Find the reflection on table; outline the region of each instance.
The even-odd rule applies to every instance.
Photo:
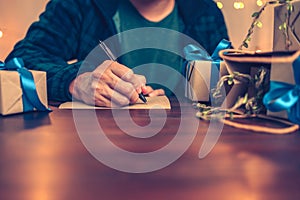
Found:
[[[84,110],[78,111],[82,117],[95,116],[101,127],[112,142],[120,148],[137,153],[145,153],[159,150],[171,142],[175,137],[180,126],[183,122],[182,116],[187,124],[183,129],[187,135],[196,128],[196,132],[191,144],[181,157],[162,169],[147,173],[128,173],[122,172],[105,165],[94,157],[81,141],[76,125],[73,110],[63,110],[55,109],[50,114],[38,113],[31,113],[0,117],[0,199],[28,199],[32,200],[51,199],[223,199],[227,200],[242,199],[299,199],[300,171],[300,136],[299,132],[286,135],[273,135],[249,132],[226,126],[223,127],[221,136],[211,152],[204,159],[199,159],[198,155],[207,132],[211,128],[207,122],[199,121],[195,116],[196,111],[192,107],[190,102],[179,102],[172,99],[172,109],[162,112],[158,112],[146,110],[117,110],[113,112],[109,110]],[[130,123],[134,122],[136,126],[145,127],[151,123],[159,123],[164,120],[163,127],[158,133],[148,138],[138,138],[130,136],[118,127],[115,116],[124,124],[128,123],[127,132],[134,132],[134,126]],[[271,125],[267,121],[248,120],[247,123]],[[86,134],[90,134],[88,120],[86,120]],[[129,114],[131,118],[131,122],[127,120]],[[147,135],[147,131],[140,133]],[[105,150],[105,146],[98,149]]]

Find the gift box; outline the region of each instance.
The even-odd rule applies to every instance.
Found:
[[[270,74],[270,89],[265,95],[263,101],[264,104],[268,110],[267,113],[268,115],[287,119],[294,123],[300,124],[300,51],[296,51],[285,57],[284,62],[276,62],[272,63]]]
[[[41,71],[27,70],[24,66],[23,62],[19,59],[15,59],[5,64],[0,63],[0,114],[6,115],[38,110],[41,111],[49,111],[48,106],[47,96],[46,77],[46,72]]]
[[[227,70],[230,75],[238,74],[239,72],[240,75],[233,79],[230,90],[227,94],[225,99],[221,107],[226,108],[232,108],[236,103],[240,97],[244,97],[247,93],[249,99],[253,98],[258,96],[258,91],[263,94],[267,92],[269,88],[270,70],[272,61],[273,53],[271,52],[258,52],[241,50],[233,49],[227,49],[219,51],[220,57],[225,61]],[[260,87],[253,83],[256,77],[260,76],[263,69],[264,76]]]
[[[237,72],[248,75],[253,79],[259,68],[264,68],[266,73],[263,88],[260,95],[262,98],[260,103],[267,109],[266,112],[267,115],[289,119],[294,122],[300,123],[300,104],[298,100],[300,93],[300,51],[270,52],[258,52],[234,50],[223,50],[219,52],[222,59],[223,58],[226,64],[227,69],[230,74]],[[257,92],[254,88],[254,86],[249,85],[249,82],[241,80],[234,80],[234,83],[229,93],[226,97],[227,107],[230,108],[238,99],[238,98],[243,96],[247,93],[249,94],[249,98],[257,96]]]
[[[186,77],[188,82],[186,85],[186,89],[185,96],[191,100],[193,101],[197,101],[206,102],[210,101],[211,94],[211,90],[216,87],[217,81],[218,83],[219,78],[227,74],[228,74],[227,69],[224,62],[222,61],[218,64],[219,66],[212,61],[208,61],[194,60],[196,61],[191,61],[186,69]]]
[[[287,50],[291,51],[300,49],[300,14],[299,16],[300,8],[300,1],[293,1],[291,3],[293,7],[293,12],[291,12],[290,21],[289,19],[289,24],[287,24],[287,34],[290,41],[290,45],[287,45],[286,38],[283,33],[284,30],[280,30],[279,27],[284,24],[286,20],[285,18],[287,11],[287,5],[283,5],[277,6],[274,9],[274,30],[273,47],[273,51],[280,51]]]
[[[211,56],[206,52],[204,48],[197,46],[191,45],[185,46],[184,51],[185,57],[187,61],[185,69],[186,83],[185,96],[192,101],[207,102],[211,101],[211,91],[216,85],[220,77],[228,73],[226,69],[225,63],[220,59],[219,55],[219,51],[223,49],[231,48],[231,43],[226,40],[222,40],[218,45],[215,50]]]

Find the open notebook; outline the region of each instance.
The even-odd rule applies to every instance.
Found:
[[[147,103],[143,103],[143,102],[139,100],[136,104],[131,105],[127,106],[114,108],[115,109],[171,109],[171,107],[169,99],[165,96],[157,96],[153,97],[146,97],[147,101]],[[71,102],[66,102],[60,105],[59,108],[62,109],[110,109],[112,108],[93,106],[91,106],[81,102],[75,101]]]

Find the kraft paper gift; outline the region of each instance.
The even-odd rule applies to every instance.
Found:
[[[290,93],[298,93],[299,86],[295,85],[294,73],[293,66],[298,64],[294,63],[300,55],[300,51],[284,52],[255,52],[251,51],[231,50],[221,50],[220,53],[220,57],[224,59],[228,72],[231,74],[235,72],[239,72],[243,74],[247,74],[252,77],[257,74],[257,70],[262,67],[266,70],[265,83],[263,94],[263,105],[265,105],[267,109],[267,114],[272,116],[285,117],[277,113],[270,114],[273,107],[273,104],[277,98],[277,95],[273,96],[273,91],[271,97],[266,99],[265,97],[269,92],[274,90],[274,80],[281,82],[292,84],[292,88]],[[224,107],[230,108],[238,100],[239,96],[241,97],[248,93],[249,97],[253,97],[256,91],[250,86],[248,82],[244,82],[243,80],[234,80],[234,83],[229,93],[226,97],[226,103],[227,103]],[[275,90],[275,93],[281,95],[282,88],[279,88],[279,90]],[[279,101],[283,101],[282,97]]]
[[[206,102],[210,101],[211,89],[213,89],[216,85],[219,78],[227,74],[228,74],[225,64],[222,60],[220,63],[218,68],[212,61],[206,61],[196,60],[190,62],[188,67],[186,69],[186,76],[188,83],[186,87],[186,97],[193,101],[199,101]]]
[[[227,70],[231,75],[236,72],[248,75],[252,78],[257,75],[260,69],[263,68],[266,72],[265,78],[268,82],[269,78],[269,73],[271,66],[271,61],[270,57],[271,57],[270,53],[258,53],[251,51],[247,51],[234,49],[220,50],[220,56],[226,64]],[[234,79],[231,88],[226,97],[226,102],[225,100],[221,107],[227,108],[231,108],[237,101],[239,97],[243,97],[247,92],[249,98],[255,96],[256,92],[255,87],[250,84],[248,79],[241,78],[239,79]],[[264,91],[265,93],[268,89],[266,86]],[[268,83],[265,84],[268,85]]]
[[[286,39],[283,33],[283,30],[280,30],[279,27],[280,26],[284,23],[285,23],[285,16],[287,12],[287,8],[286,5],[282,5],[274,7],[274,30],[273,47],[273,51],[280,51],[287,50],[291,51],[300,49],[300,14],[299,16],[300,10],[300,1],[294,1],[292,2],[291,2],[293,6],[293,11],[291,14],[289,24],[287,24],[287,32],[290,42],[291,42],[290,46],[286,46]]]
[[[47,108],[48,106],[47,96],[46,79],[46,72],[40,71],[28,70],[25,68],[22,60],[18,58],[14,58],[14,59],[6,63],[0,63],[0,114],[5,115],[13,114],[32,111],[51,111]]]
[[[286,57],[284,63],[273,63],[271,68],[270,75],[270,89],[265,95],[263,101],[264,104],[268,110],[267,113],[268,115],[287,119],[294,123],[300,124],[300,50],[288,57]]]
[[[189,45],[184,48],[184,51],[187,62],[185,70],[186,80],[187,80],[185,92],[186,97],[193,101],[209,102],[211,97],[211,89],[215,88],[216,85],[220,77],[228,73],[226,69],[225,64],[220,58],[218,54],[220,50],[230,48],[232,44],[226,40],[222,40],[218,45],[211,57],[203,48],[193,45]]]

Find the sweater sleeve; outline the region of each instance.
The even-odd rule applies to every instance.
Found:
[[[69,92],[69,85],[76,76],[82,61],[79,61],[72,64],[68,64],[68,61],[76,59],[76,54],[80,32],[80,24],[81,18],[79,1],[65,0],[51,0],[47,5],[45,11],[40,16],[39,20],[31,25],[24,39],[18,42],[15,46],[13,50],[6,59],[7,61],[14,57],[19,57],[23,59],[26,67],[29,69],[38,70],[47,72],[47,77],[48,99],[50,100],[63,102],[71,99],[71,96]]]

